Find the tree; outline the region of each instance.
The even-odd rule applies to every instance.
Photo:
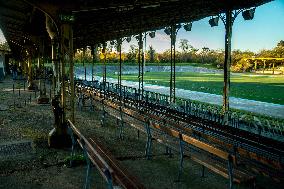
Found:
[[[182,51],[179,56],[180,57],[180,61],[186,62],[190,60],[192,56],[193,50],[194,50],[193,46],[190,45],[188,40],[186,39],[181,39],[179,44],[180,44],[179,48],[180,47]]]
[[[138,46],[134,45],[131,45],[128,53],[127,54],[127,61],[133,63],[137,62],[136,61],[136,56],[138,53]]]
[[[9,43],[5,41],[5,42],[0,43],[0,50],[5,51],[11,51],[9,45],[7,44]]]
[[[208,47],[203,47],[202,50],[202,63],[204,63],[208,61],[207,59],[207,55],[210,50]]]
[[[272,51],[272,54],[275,56],[273,57],[282,58],[284,57],[284,42],[282,39]]]
[[[149,46],[149,51],[148,51],[150,59],[150,62],[153,63],[155,62],[155,56],[156,52],[152,45]]]
[[[188,40],[186,39],[181,39],[179,44],[181,45],[179,46],[182,50],[183,53],[185,53],[192,49],[193,47],[190,45]]]
[[[277,45],[277,47],[284,47],[284,40],[280,40],[280,41]]]

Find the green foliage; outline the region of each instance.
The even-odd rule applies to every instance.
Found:
[[[126,56],[127,57],[127,61],[129,62],[133,62],[133,63],[137,62],[137,59],[136,59],[138,52],[138,46],[134,45],[132,45],[131,44],[130,49]]]
[[[216,68],[223,68],[224,62],[224,50],[221,49],[215,50],[204,47],[200,49],[197,49],[192,46],[187,39],[181,39],[178,44],[181,49],[181,51],[176,50],[175,55],[176,63],[181,63],[185,64],[192,63],[197,63],[204,64],[209,63]],[[270,50],[263,50],[256,54],[250,51],[246,51],[236,50],[232,51],[232,55],[231,70],[235,72],[246,72],[254,70],[254,61],[248,61],[244,58],[261,57],[275,57],[279,58],[284,57],[284,41],[281,40],[276,47]],[[168,64],[171,60],[171,51],[172,50],[168,49],[161,53],[157,53],[153,46],[149,46],[149,50],[145,52],[146,63]],[[124,64],[136,64],[138,57],[138,45],[131,45],[128,52],[122,52],[122,59]],[[83,48],[76,51],[74,58],[75,63],[92,63],[92,56],[90,47],[87,47],[84,55],[83,52]],[[108,43],[106,50],[108,64],[111,63],[117,64],[119,61],[119,55],[117,52],[118,47],[116,43],[112,44]],[[102,61],[102,49],[100,46],[95,52],[95,62],[100,62],[98,56]],[[266,61],[267,65],[271,65],[276,61],[274,60]],[[282,66],[279,63],[274,66]],[[261,62],[258,66],[262,64]]]
[[[149,50],[148,53],[149,57],[149,61],[153,63],[156,62],[156,52],[154,48],[152,47],[154,46],[149,46]]]
[[[2,42],[4,43],[0,43],[0,50],[7,51],[11,51],[9,46],[8,43],[9,42]]]
[[[250,58],[256,55],[252,52],[248,51],[241,52],[243,51],[237,50],[232,52],[232,71],[237,72],[242,72],[251,71],[252,67],[253,69],[253,64],[251,62],[244,60],[246,58]]]

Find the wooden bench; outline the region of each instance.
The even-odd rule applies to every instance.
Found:
[[[139,182],[137,178],[130,173],[113,157],[109,151],[104,148],[100,143],[93,138],[85,138],[69,119],[68,122],[69,126],[73,133],[76,137],[79,144],[86,154],[88,159],[96,166],[100,173],[106,181],[110,187],[117,186],[124,188],[130,189],[144,189],[145,187]],[[87,169],[87,179],[89,176],[89,166]]]
[[[241,146],[235,146],[205,133],[200,132],[187,127],[185,126],[188,124],[192,124],[198,127],[203,127],[199,119],[200,118],[185,118],[180,119],[176,122],[171,121],[168,117],[176,117],[175,112],[172,114],[162,109],[161,110],[160,114],[164,114],[165,117],[162,117],[158,114],[152,114],[151,112],[143,111],[143,102],[138,105],[142,105],[141,108],[137,109],[135,102],[131,102],[134,100],[125,100],[122,105],[114,100],[110,100],[106,99],[102,100],[101,95],[96,94],[92,91],[86,89],[85,92],[92,96],[94,100],[100,101],[103,106],[108,107],[116,111],[122,111],[125,116],[128,116],[139,121],[140,122],[145,123],[150,120],[152,120],[150,125],[152,129],[163,131],[173,138],[177,139],[181,138],[186,143],[200,149],[209,154],[211,154],[225,161],[229,161],[228,157],[231,157],[233,164],[238,169],[234,169],[234,179],[230,179],[239,182],[243,182],[249,180],[253,180],[254,177],[249,173],[240,171],[239,175],[238,167],[240,159],[244,158],[248,160],[259,162],[276,170],[274,171],[282,170],[283,166],[279,161],[271,160],[270,159],[245,149]],[[217,173],[227,178],[228,178],[228,171],[226,171],[226,163],[219,166],[216,164],[211,165],[211,160],[201,160],[197,155],[194,160],[199,163]],[[216,127],[206,128],[208,131],[222,134],[226,134],[223,129],[223,126],[216,125]],[[132,119],[130,125],[145,132],[143,129],[143,125],[138,127]],[[253,134],[248,133],[244,133],[244,131],[238,131],[245,134],[243,136],[249,135],[248,138],[254,138]],[[204,141],[192,137],[192,134],[198,134]],[[122,119],[120,117],[109,111],[108,113],[118,119]],[[227,128],[228,131],[224,130],[230,135],[233,133],[231,128]],[[229,154],[228,151],[238,153],[238,158],[236,158],[234,154]],[[248,145],[254,145],[259,146],[253,141]],[[260,173],[266,173],[265,169],[262,171],[260,166]],[[159,139],[159,135],[152,137],[154,138]],[[123,118],[123,121],[128,122],[128,120]],[[166,143],[168,141],[159,140]],[[211,124],[205,122],[205,124]],[[214,166],[218,169],[213,168]],[[256,165],[257,169],[258,165]]]
[[[182,134],[176,130],[168,128],[165,126],[150,121],[150,125],[152,129],[157,129],[155,130],[161,131],[174,138],[179,139],[181,136],[183,141],[206,152],[214,155],[225,161],[225,163],[220,163],[213,162],[213,160],[209,158],[201,160],[197,155],[191,154],[188,157],[194,161],[214,172],[226,178],[230,179],[230,175],[228,169],[226,161],[229,161],[230,156],[232,161],[232,166],[236,164],[235,160],[235,156],[229,154],[229,153],[214,147],[198,140],[185,134]],[[122,110],[126,116],[130,116],[140,122],[139,123],[129,119],[123,119],[123,121],[127,123],[134,128],[146,133],[144,127],[143,122],[145,122],[145,116],[143,116],[133,110],[124,107]],[[251,175],[237,169],[234,169],[234,173],[231,178],[232,182],[240,183],[254,181],[255,177]],[[153,139],[157,139],[157,141],[178,151],[178,145],[175,146],[167,144],[169,141],[162,140],[160,136],[156,133],[152,135]],[[118,106],[113,103],[109,101],[105,101],[104,104],[116,111],[121,111],[118,110]],[[120,114],[109,110],[108,114],[116,118],[117,119],[121,119]]]

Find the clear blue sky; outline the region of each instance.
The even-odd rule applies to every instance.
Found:
[[[270,49],[276,46],[276,45],[280,40],[284,40],[284,0],[278,0],[268,3],[256,8],[255,15],[254,19],[249,21],[245,21],[240,13],[234,22],[233,29],[232,48],[235,49],[246,50],[250,50],[256,52],[260,51],[262,49]],[[224,49],[224,38],[225,32],[223,23],[219,19],[219,26],[211,28],[208,22],[209,18],[205,18],[198,21],[193,22],[192,31],[187,32],[182,28],[179,30],[177,38],[177,44],[179,41],[179,39],[188,39],[191,45],[192,45],[196,48],[201,48],[205,46],[211,49]],[[161,30],[156,32],[156,38],[152,39],[148,37],[147,40],[147,46],[152,45],[159,52],[163,51],[170,48],[170,38]],[[129,45],[125,43],[124,50],[127,50]],[[136,43],[136,40],[131,40]]]
[[[256,8],[255,16],[253,20],[245,22],[241,14],[236,18],[233,27],[232,49],[249,50],[256,52],[260,51],[262,49],[270,49],[276,46],[277,42],[284,39],[284,0],[277,0]],[[193,22],[192,31],[187,33],[182,27],[180,30],[177,37],[177,44],[180,39],[188,39],[192,45],[196,48],[208,47],[211,49],[224,49],[224,26],[220,20],[219,22],[219,26],[211,28],[208,22],[209,18],[205,18],[201,20]],[[156,37],[153,39],[147,37],[147,48],[151,45],[159,52],[163,51],[170,48],[170,38],[161,30],[156,32]],[[130,44],[123,43],[123,50],[126,52],[131,44],[137,45],[137,41],[133,38]],[[0,42],[5,40],[1,31],[0,34]]]

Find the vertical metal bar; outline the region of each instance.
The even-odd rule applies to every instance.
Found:
[[[92,56],[92,60],[91,75],[91,79],[92,83],[94,80],[93,76],[94,78],[94,69],[95,55],[95,48],[94,50],[95,46],[93,45],[91,46],[92,50],[91,48]]]
[[[172,103],[173,94],[172,96],[173,81],[172,82],[173,76],[173,51],[172,47],[173,41],[173,24],[171,27],[171,36],[170,34],[171,42],[171,56],[170,67],[171,65],[170,74],[170,100]]]
[[[105,175],[107,179],[107,188],[109,189],[113,189],[113,180],[110,172],[107,168],[104,172]]]
[[[82,57],[84,69],[84,79],[86,82],[86,77],[87,73],[86,72],[86,68],[85,59],[86,47],[84,47],[83,50],[83,56]]]
[[[123,114],[121,106],[120,107],[120,116],[119,125],[120,129],[119,136],[120,139],[123,139],[123,129],[124,125],[123,118]]]
[[[232,17],[232,12],[231,10],[227,10],[226,13],[225,32],[226,32],[225,37],[225,53],[224,72],[224,81],[223,100],[223,106],[224,124],[227,125],[228,123],[228,117],[229,103],[229,99],[230,81],[230,74],[231,56],[231,47],[232,29],[233,20]]]
[[[71,105],[71,119],[72,123],[75,123],[75,91],[74,74],[74,70],[73,53],[73,31],[71,25],[69,28],[69,53],[68,51],[69,59],[69,63],[70,69],[69,67],[70,75],[70,82],[71,88],[70,86],[71,93],[71,97],[70,101]]]
[[[141,67],[142,65],[141,70],[141,88],[142,100],[144,97],[143,95],[144,91],[144,72],[145,60],[146,46],[145,47],[145,51],[144,53],[143,44],[143,40],[140,42],[142,42],[141,46],[142,52],[142,63]],[[145,46],[146,44],[146,38],[147,34],[145,31],[145,38],[144,36],[145,42]],[[141,37],[142,39],[142,36]]]
[[[120,57],[119,62],[119,89],[120,101],[121,103],[122,97],[122,84],[121,86],[122,82],[121,84],[122,80],[122,46],[121,42],[123,41],[120,41],[119,48],[119,53]]]
[[[176,94],[175,95],[176,91],[175,93],[176,87],[176,55],[175,51],[176,43],[176,27],[174,33],[173,49],[173,87],[172,85],[173,89],[173,102],[175,102]]]
[[[181,177],[183,170],[183,165],[184,155],[183,144],[184,146],[183,141],[182,135],[180,132],[179,136],[179,140],[180,156],[179,168],[178,177],[178,181],[182,180],[181,179]]]
[[[149,124],[150,124],[148,120],[145,124],[145,128],[147,135],[147,139],[145,153],[146,158],[149,160],[151,156],[151,151],[152,141],[152,137],[150,128]]]
[[[142,78],[143,62],[143,58],[142,59],[142,63],[141,60],[141,54],[142,56],[143,57],[143,47],[142,34],[140,31],[139,35],[138,46],[139,46],[138,55],[138,66],[139,66],[138,70],[139,72],[138,76],[139,82],[138,80],[139,84],[138,90],[139,96],[139,100],[143,99],[141,98],[142,96],[141,97],[142,89]]]
[[[229,189],[233,189],[233,159],[231,155],[229,155],[228,160],[228,167],[229,181]]]
[[[102,94],[104,94],[104,98],[105,98],[106,92],[106,58],[107,54],[106,49],[106,43],[104,43],[103,46],[104,62],[103,73],[103,89],[104,93]]]
[[[66,112],[65,114],[66,106],[66,99],[65,82],[65,61],[66,61],[64,56],[63,56],[65,53],[65,48],[66,48],[64,44],[65,44],[65,39],[68,28],[69,27],[68,24],[63,24],[61,27],[61,44],[60,42],[61,50],[61,56],[62,54],[61,61],[61,83],[62,81],[61,90],[61,106],[63,110],[63,120],[66,120]]]
[[[70,167],[74,166],[73,165],[73,160],[75,153],[75,149],[74,151],[75,147],[75,142],[76,142],[73,131],[72,130],[69,126],[68,128],[68,133],[71,137],[72,143],[71,148],[71,152],[70,157],[71,155],[70,163]]]
[[[58,71],[55,59],[56,54],[55,49],[56,48],[55,45],[55,41],[53,38],[51,41],[52,48],[51,53],[52,53],[51,55],[53,68],[53,72],[52,85],[53,90],[54,92],[56,88],[58,83],[57,82],[57,73]]]
[[[87,165],[86,176],[85,180],[84,189],[89,189],[90,187],[90,181],[89,183],[90,178],[91,162],[88,156],[88,154],[86,150],[85,146],[83,146],[84,154],[86,161]]]

